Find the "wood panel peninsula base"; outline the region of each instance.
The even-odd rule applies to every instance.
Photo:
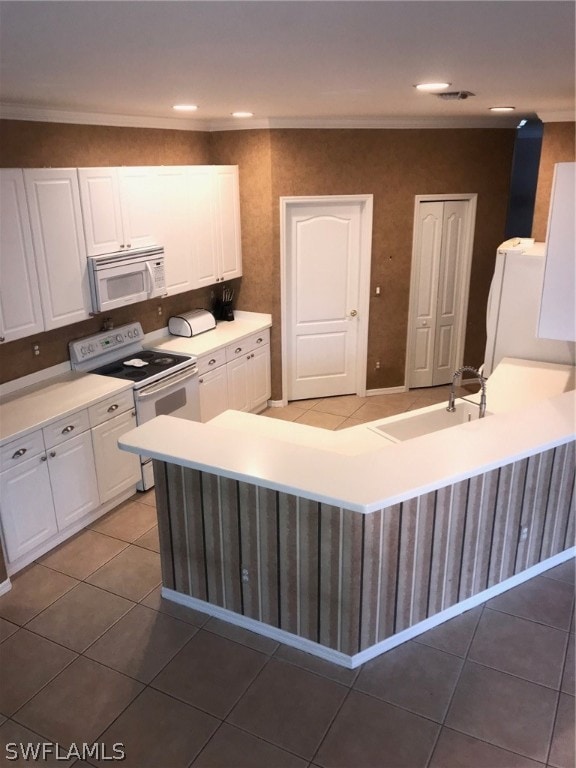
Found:
[[[301,425],[296,438],[276,423],[277,438],[259,434],[258,422],[265,433],[270,419],[239,413],[237,430],[233,428],[236,411],[203,425],[162,415],[122,437],[121,448],[154,456],[164,597],[353,669],[375,656],[574,556],[575,518],[574,476],[575,472],[574,393],[569,392],[520,408],[393,445],[382,438],[375,449],[373,431],[362,449],[358,435],[349,437],[355,451],[342,452],[346,434],[366,425],[332,433]],[[335,439],[334,451],[324,445],[327,434]],[[246,433],[247,420],[254,428]],[[301,444],[309,433],[309,445]],[[316,435],[323,447],[314,445]]]

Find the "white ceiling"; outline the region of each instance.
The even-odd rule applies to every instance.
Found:
[[[538,114],[544,120],[574,119],[575,1],[537,0],[403,0],[335,1],[328,0],[168,1],[1,1],[0,6],[0,96],[3,117],[195,128],[318,125],[510,125],[510,116],[495,116],[487,108],[503,104],[517,107],[511,122]],[[415,91],[415,82],[448,80],[452,90],[468,90],[477,95],[462,101],[446,101]],[[192,116],[176,116],[170,106],[183,102],[197,103],[200,109]],[[229,117],[235,109],[255,112],[255,119],[240,122]]]

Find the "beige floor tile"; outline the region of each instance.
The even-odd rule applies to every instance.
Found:
[[[107,666],[145,683],[150,682],[158,673],[185,644],[198,629],[192,625],[140,605],[136,605],[122,618],[85,651],[84,655]]]
[[[44,768],[70,768],[73,764],[75,768],[82,768],[82,764],[73,757],[66,759],[64,753],[60,752],[56,753],[56,745],[46,744],[46,738],[30,730],[24,726],[12,720],[7,720],[0,728],[0,765],[4,768],[11,766],[34,766]],[[33,759],[34,750],[38,755],[38,759]],[[23,756],[26,749],[27,758]],[[16,754],[19,759],[14,759]]]
[[[78,584],[78,580],[57,572],[36,563],[12,577],[12,587],[10,591],[0,597],[0,616],[14,624],[23,625],[64,594]]]
[[[32,620],[27,626],[31,630],[66,647],[79,652],[83,651],[133,607],[133,603],[124,598],[86,583],[81,583]]]
[[[106,744],[123,743],[125,750],[125,759],[117,764],[127,768],[187,768],[204,746],[219,725],[218,720],[203,712],[152,689],[147,688],[120,716],[106,731],[100,739]],[[102,761],[93,763],[101,767],[112,764]]]
[[[568,630],[572,616],[574,597],[574,585],[568,582],[537,576],[514,588],[494,598],[487,603],[487,607],[517,616],[535,621],[564,630]]]
[[[153,487],[151,490],[143,492],[137,492],[131,499],[131,501],[135,501],[155,507],[156,507],[156,497],[155,490]]]
[[[152,683],[153,687],[223,719],[242,695],[268,660],[266,655],[202,629],[196,633],[186,645],[159,674]]]
[[[228,718],[228,722],[265,740],[307,759],[312,759],[331,721],[340,707],[349,689],[343,686],[290,664],[272,659],[255,681]]]
[[[556,768],[572,768],[575,764],[575,740],[574,736],[575,726],[575,701],[574,697],[561,693],[558,708],[549,759],[550,765]]]
[[[114,558],[86,579],[87,582],[126,598],[130,600],[139,601],[161,582],[160,559],[159,554],[134,545],[130,545]]]
[[[336,432],[337,431],[351,427],[357,426],[364,423],[361,419],[357,419],[353,417],[348,417],[336,428]]]
[[[561,682],[568,636],[565,632],[530,621],[486,608],[479,623],[476,633],[468,654],[468,658],[479,663],[542,685],[558,689]]]
[[[478,606],[416,637],[415,641],[462,657],[466,656],[479,620],[483,610],[483,606]]]
[[[192,768],[215,768],[226,766],[237,768],[306,768],[308,762],[238,729],[224,722],[192,765]]]
[[[92,743],[121,713],[143,688],[141,683],[83,657],[79,657],[45,687],[15,715],[14,719],[50,740],[66,745],[85,742]]]
[[[90,528],[103,534],[128,542],[132,542],[150,530],[157,522],[157,515],[155,507],[148,503],[143,503],[132,498],[91,525]]]
[[[327,398],[320,400],[317,404],[313,406],[311,410],[320,412],[349,417],[363,405],[365,405],[368,399],[364,397],[359,397],[356,395],[346,395]]]
[[[428,768],[542,768],[542,763],[540,763],[450,729],[443,727]]]
[[[354,685],[354,689],[371,695],[431,719],[442,723],[464,662],[461,658],[427,646],[413,642],[408,642],[393,649],[364,665]]]
[[[11,716],[46,684],[51,680],[76,658],[77,654],[25,629],[20,629],[0,646],[0,662],[2,670],[0,677],[0,712],[7,716]]]
[[[550,689],[472,662],[466,662],[444,723],[449,727],[500,747],[541,762],[545,762],[552,734],[558,693]]]
[[[371,768],[389,766],[395,768],[424,768],[432,751],[440,726],[421,717],[356,691],[352,691],[334,720],[314,760],[322,768],[360,767]]]
[[[161,596],[161,586],[156,587],[140,601],[140,604],[167,614],[198,627],[203,626],[211,617],[207,614],[166,599]]]
[[[328,413],[320,412],[312,409],[305,412],[295,420],[298,423],[305,424],[323,429],[332,430],[336,429],[345,419],[345,417]]]
[[[156,525],[145,534],[134,541],[134,545],[142,547],[158,553],[160,552],[160,547],[158,531],[158,526]]]
[[[353,417],[364,422],[387,418],[405,410],[399,411],[397,406],[393,404],[381,403],[383,404],[372,403],[373,398],[369,398],[367,403],[354,412]]]
[[[398,413],[406,411],[412,404],[415,400],[415,395],[411,392],[406,392],[402,393],[398,393],[384,394],[371,396],[366,398],[367,404],[377,406],[385,406],[389,410],[393,409]]]
[[[297,405],[291,403],[286,406],[269,408],[262,412],[261,415],[271,418],[280,419],[278,420],[294,421],[305,413],[306,409],[298,407]]]
[[[78,579],[84,579],[125,548],[127,543],[91,530],[84,530],[42,558],[39,562],[45,566]]]

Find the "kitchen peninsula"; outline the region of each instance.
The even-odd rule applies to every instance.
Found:
[[[205,425],[162,416],[123,436],[120,447],[155,459],[164,596],[353,668],[382,652],[573,556],[574,514],[575,406],[573,368],[507,360],[489,388],[488,410],[492,415],[394,444],[365,424],[335,433],[228,411]],[[524,380],[525,387],[510,396],[508,382]]]

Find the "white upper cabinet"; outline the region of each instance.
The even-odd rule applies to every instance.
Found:
[[[114,252],[127,248],[137,248],[156,244],[154,233],[154,184],[155,176],[153,167],[107,167],[105,168],[82,168],[78,169],[87,254],[93,256]]]
[[[566,162],[555,165],[547,234],[545,271],[540,311],[538,334],[540,338],[568,341],[576,341],[576,318],[575,307],[576,285],[576,247],[574,222],[576,175],[576,162]]]
[[[0,339],[7,342],[35,334],[44,330],[39,287],[34,255],[22,169],[0,169],[0,209],[2,218],[0,228]]]
[[[190,166],[190,181],[194,250],[194,288],[199,288],[241,276],[242,270],[238,173],[238,166]]]
[[[186,166],[155,167],[155,232],[158,244],[163,246],[165,251],[165,270],[167,293],[171,295],[194,289],[193,251],[190,194],[188,170]]]
[[[24,177],[40,291],[45,331],[81,321],[89,317],[91,308],[89,283],[76,168],[66,169],[36,169],[24,170]]]

